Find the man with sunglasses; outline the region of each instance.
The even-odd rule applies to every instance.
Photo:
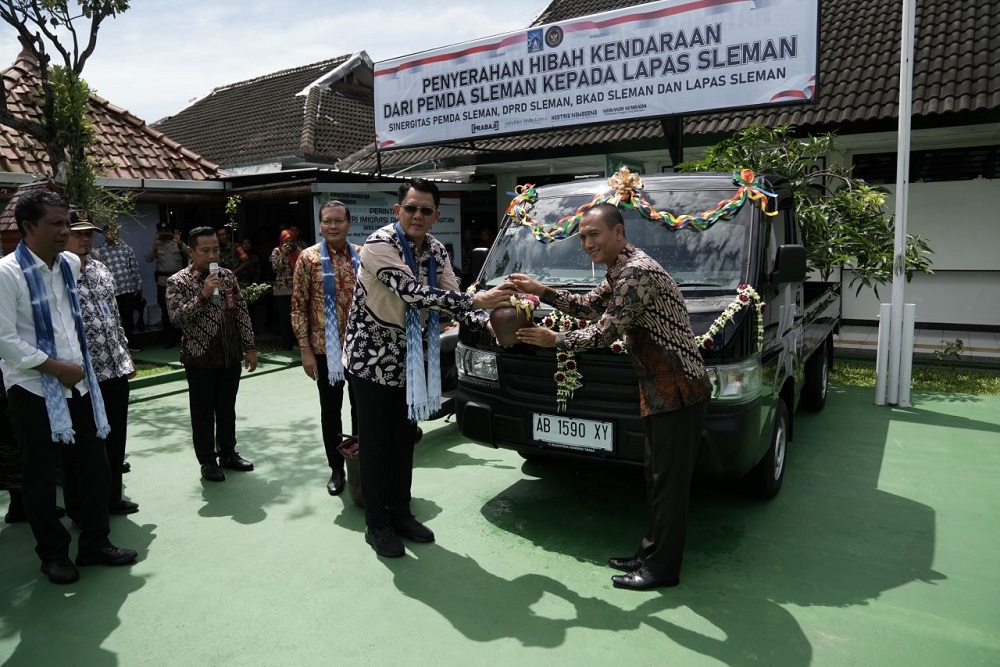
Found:
[[[440,215],[440,193],[436,185],[420,178],[399,186],[398,203],[393,208],[397,221],[374,232],[363,246],[357,284],[348,320],[344,350],[346,375],[357,401],[361,480],[366,516],[365,539],[380,556],[395,557],[405,555],[401,537],[414,542],[434,542],[434,533],[415,518],[410,509],[414,442],[418,420],[430,418],[440,407],[439,325],[438,313],[442,311],[460,319],[485,321],[488,317],[482,309],[508,304],[515,290],[507,283],[474,295],[460,291],[445,246],[428,233]]]

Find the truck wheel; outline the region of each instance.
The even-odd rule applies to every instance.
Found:
[[[774,425],[769,449],[763,458],[748,474],[747,480],[750,492],[755,496],[764,499],[770,499],[777,495],[782,485],[785,470],[786,452],[789,430],[789,419],[787,407],[784,400],[780,398],[775,409]]]
[[[802,390],[801,403],[802,408],[811,412],[817,412],[823,409],[827,396],[829,384],[829,344],[824,344],[821,348],[815,351],[806,364],[804,385]]]

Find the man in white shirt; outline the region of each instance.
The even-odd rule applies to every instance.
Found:
[[[116,547],[109,542],[108,507],[109,470],[103,442],[98,438],[98,416],[104,417],[103,405],[90,368],[82,331],[77,327],[76,282],[80,275],[80,261],[74,254],[63,253],[69,234],[68,208],[59,196],[46,189],[23,191],[15,207],[15,216],[22,239],[17,251],[0,259],[0,359],[15,438],[21,451],[24,477],[24,505],[42,565],[41,570],[53,583],[68,584],[79,579],[79,572],[69,558],[70,534],[56,516],[56,465],[62,461],[65,490],[72,495],[79,510],[77,517],[80,532],[76,565],[126,565],[137,559],[136,551]],[[36,313],[48,314],[36,328]],[[34,273],[37,287],[28,287]],[[43,345],[56,353],[48,354],[42,350]]]

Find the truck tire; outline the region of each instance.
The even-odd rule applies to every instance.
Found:
[[[801,398],[801,406],[805,411],[818,412],[823,409],[827,396],[829,385],[830,351],[829,343],[825,343],[822,347],[815,351],[806,364],[804,383]]]
[[[748,490],[751,494],[762,499],[771,499],[779,492],[784,478],[787,446],[789,430],[789,419],[788,410],[784,399],[779,399],[775,409],[774,424],[770,445],[764,457],[747,475]]]

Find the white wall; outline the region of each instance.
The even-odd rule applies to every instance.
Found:
[[[147,302],[146,325],[157,324],[160,320],[159,306],[157,306],[154,270],[154,264],[145,262],[143,255],[152,246],[155,236],[156,223],[159,219],[159,208],[157,204],[138,204],[132,218],[126,219],[121,226],[120,235],[121,239],[132,248],[136,255],[142,280],[143,294]],[[100,247],[104,245],[103,236],[95,233],[95,247]]]
[[[925,237],[934,253],[931,257],[934,275],[917,274],[905,288],[905,302],[916,304],[916,323],[965,324],[1000,327],[1000,244],[1000,216],[995,203],[1000,200],[1000,180],[972,180],[910,184],[907,232]],[[879,300],[872,290],[863,290],[857,298],[848,286],[849,273],[844,282],[843,318],[875,321],[877,316]],[[891,284],[879,289],[882,302],[890,302]],[[889,196],[886,203],[889,213],[895,210],[894,196]],[[896,187],[886,187],[893,193]]]

